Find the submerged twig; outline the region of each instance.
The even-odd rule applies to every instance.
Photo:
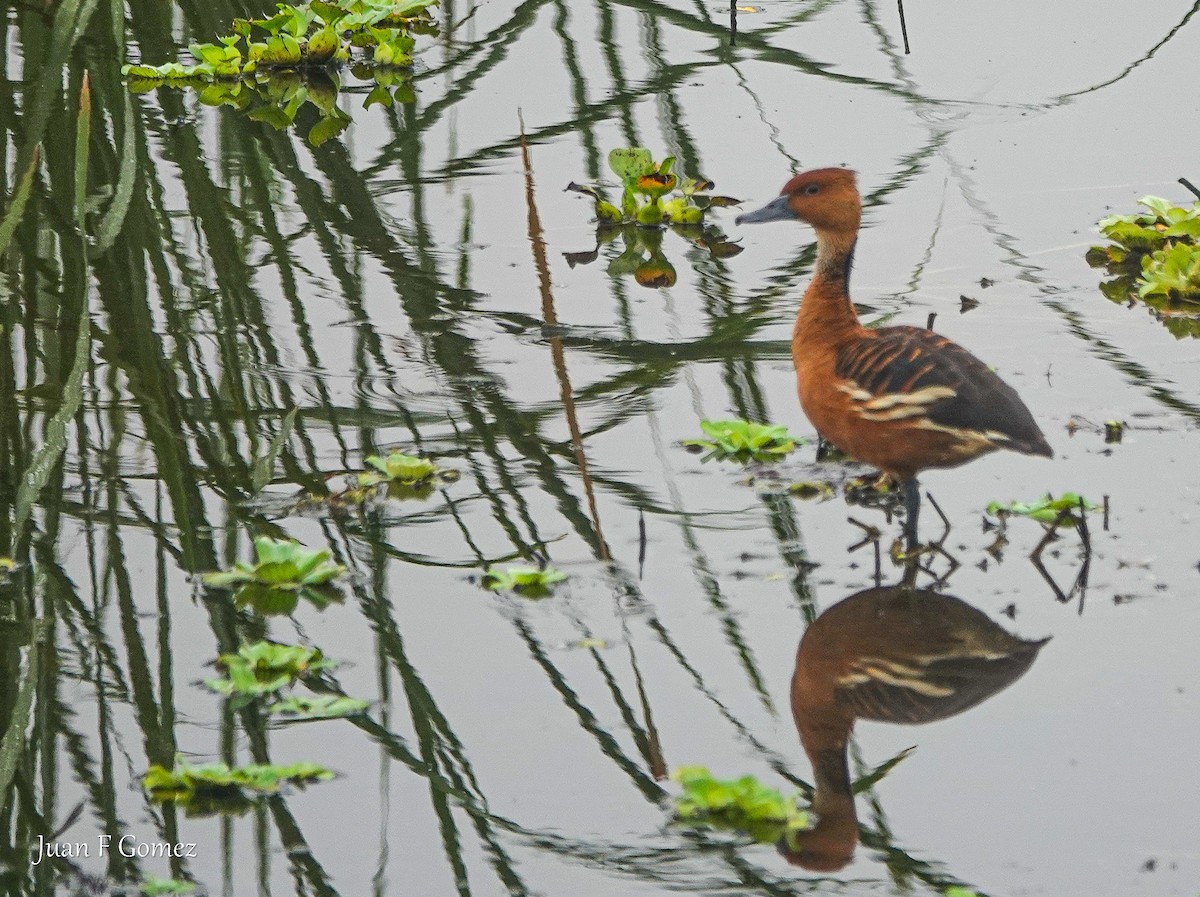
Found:
[[[910,49],[907,31],[903,4],[903,0],[898,0],[898,8],[905,54],[910,55]]]
[[[1187,178],[1181,177],[1177,181],[1197,197],[1197,200],[1200,200],[1200,190],[1190,182]]]

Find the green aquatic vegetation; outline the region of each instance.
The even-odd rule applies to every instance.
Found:
[[[1060,497],[1056,498],[1049,494],[1032,502],[1021,502],[1013,501],[1006,504],[996,501],[991,502],[986,509],[988,514],[999,517],[1016,516],[1028,517],[1044,524],[1077,526],[1079,522],[1078,514],[1086,510],[1096,510],[1098,506],[1074,492],[1064,492]]]
[[[600,187],[570,183],[566,189],[590,196],[594,201],[597,220],[603,224],[633,224],[656,227],[664,223],[682,225],[703,223],[706,210],[715,207],[734,205],[741,201],[725,196],[714,196],[708,193],[715,185],[707,179],[682,176],[674,172],[675,156],[667,156],[660,162],[655,162],[650,150],[639,147],[613,149],[608,156],[609,167],[621,181],[622,193],[619,206],[611,202]]]
[[[704,461],[712,459],[731,460],[742,462],[776,460],[793,450],[797,444],[803,444],[803,440],[788,433],[784,425],[760,424],[738,419],[712,421],[703,419],[699,426],[709,438],[685,440],[683,445],[697,451],[707,451]]]
[[[621,181],[622,194],[618,205],[613,203],[603,189],[595,185],[568,184],[567,190],[588,196],[593,200],[597,224],[596,247],[590,251],[564,253],[569,265],[589,264],[598,258],[601,247],[620,239],[625,249],[610,261],[608,273],[615,276],[632,275],[642,287],[672,287],[677,279],[675,268],[662,249],[662,227],[668,227],[682,238],[718,259],[730,257],[742,251],[742,246],[726,239],[720,228],[704,222],[706,213],[710,208],[734,205],[740,201],[731,197],[710,195],[713,183],[707,179],[686,177],[675,172],[675,159],[672,155],[656,163],[648,149],[632,147],[615,149],[609,155],[609,166]]]
[[[329,551],[325,549],[311,550],[293,540],[280,540],[268,537],[258,537],[253,541],[258,561],[253,565],[237,561],[231,570],[203,574],[204,584],[219,587],[227,587],[250,583],[257,583],[277,588],[297,590],[304,587],[324,585],[344,573],[346,568],[333,562]]]
[[[484,587],[492,591],[510,591],[525,597],[544,597],[550,595],[553,586],[567,579],[567,574],[551,566],[541,568],[531,567],[510,567],[503,569],[493,566],[488,568],[482,580]]]
[[[1101,292],[1113,302],[1124,303],[1140,300],[1178,336],[1197,334],[1200,315],[1200,201],[1189,208],[1176,206],[1161,197],[1147,196],[1138,201],[1150,212],[1132,215],[1112,215],[1098,222],[1101,232],[1111,241],[1108,245],[1090,247],[1086,257],[1093,267],[1103,268],[1113,277],[1100,285]]]
[[[788,494],[804,500],[817,499],[823,501],[833,497],[836,492],[830,483],[822,481],[810,480],[808,481],[799,481],[788,484],[787,489]]]
[[[267,615],[291,614],[298,607],[299,598],[303,597],[322,609],[341,597],[330,583],[346,572],[344,567],[332,561],[329,551],[324,549],[311,550],[292,540],[279,540],[268,537],[259,537],[254,540],[257,561],[253,564],[237,561],[232,569],[204,574],[202,580],[207,586],[236,589],[235,598],[239,606],[250,606],[259,613]]]
[[[1103,219],[1097,224],[1100,230],[1117,248],[1127,253],[1151,251],[1181,241],[1189,243],[1200,242],[1200,200],[1190,209],[1176,206],[1164,198],[1148,195],[1140,199],[1138,203],[1149,209],[1149,214],[1113,215]],[[1115,247],[1093,247],[1110,253]]]
[[[386,456],[373,455],[365,458],[365,463],[375,469],[359,474],[358,479],[359,486],[372,486],[384,483],[397,483],[414,486],[429,482],[436,478],[450,481],[458,479],[458,472],[441,467],[431,460],[397,451],[393,451]]]
[[[1179,242],[1167,248],[1155,250],[1141,259],[1141,282],[1137,292],[1140,298],[1156,295],[1170,298],[1187,299],[1200,302],[1200,247]]]
[[[263,764],[232,768],[222,762],[193,766],[177,756],[175,768],[170,770],[160,765],[152,765],[143,777],[142,784],[152,799],[158,802],[174,802],[183,806],[188,816],[242,813],[252,805],[255,797],[277,793],[285,783],[297,787],[334,778],[333,772],[315,763],[303,762],[287,765]]]
[[[194,883],[173,879],[159,879],[154,876],[148,876],[136,886],[136,893],[144,897],[166,897],[166,895],[185,895],[194,893],[197,887]]]
[[[279,130],[291,127],[303,106],[311,103],[321,115],[306,137],[315,146],[341,133],[352,120],[336,103],[340,86],[336,69],[353,60],[355,76],[376,82],[363,107],[414,101],[410,70],[416,32],[437,32],[429,11],[438,0],[316,0],[296,6],[280,3],[275,15],[261,19],[234,19],[230,34],[218,37],[215,43],[191,43],[192,65],[172,61],[158,66],[138,64],[122,66],[132,91],[140,93],[164,87],[196,90],[203,105],[232,107]]]
[[[235,695],[253,697],[275,693],[292,685],[303,676],[321,670],[331,669],[337,665],[326,658],[318,648],[299,645],[287,645],[259,641],[239,647],[237,654],[221,655],[217,664],[226,671],[226,678],[206,680],[204,684],[217,693],[227,696]]]
[[[617,224],[602,223],[597,231],[595,249],[583,252],[568,252],[563,254],[570,267],[591,264],[599,258],[601,247],[612,244],[623,246],[623,250],[609,261],[607,272],[613,276],[632,276],[639,285],[650,288],[668,288],[675,285],[677,278],[676,269],[662,247],[663,231],[659,229]],[[671,225],[670,230],[693,245],[707,252],[714,258],[728,258],[744,250],[739,244],[728,241],[720,229],[713,225]]]
[[[174,81],[235,79],[276,69],[333,68],[353,59],[353,50],[361,47],[363,59],[381,66],[410,67],[415,43],[414,32],[431,30],[433,23],[429,10],[437,0],[313,0],[295,6],[278,2],[276,14],[262,19],[234,19],[230,34],[217,37],[215,43],[192,43],[188,48],[194,60],[192,66],[173,61],[157,66],[138,64],[124,65],[121,72],[129,78],[166,82]]]
[[[326,658],[318,648],[299,645],[285,645],[260,641],[242,646],[236,654],[220,656],[217,664],[226,671],[226,678],[205,680],[205,685],[214,691],[232,699],[232,707],[236,709],[260,698],[271,696],[275,698],[266,708],[268,713],[280,715],[291,721],[338,718],[361,713],[369,706],[368,702],[337,694],[313,696],[279,695],[308,675],[335,668],[337,664]]]
[[[363,460],[372,469],[359,474],[357,478],[358,489],[372,490],[378,487],[386,487],[386,496],[393,499],[427,498],[439,483],[453,482],[459,478],[459,472],[441,467],[431,460],[397,451],[393,451],[386,456],[369,456]],[[372,496],[368,492],[363,501]]]
[[[568,183],[567,190],[592,197],[598,221],[609,224],[637,224],[654,227],[664,223],[683,225],[703,223],[706,211],[711,208],[735,205],[741,201],[727,196],[715,196],[708,193],[714,186],[713,182],[703,178],[681,177],[674,173],[675,157],[669,156],[659,163],[654,162],[650,151],[644,148],[622,148],[611,151],[608,161],[611,169],[621,181],[622,193],[619,207],[611,202],[601,187]]]
[[[370,706],[369,702],[347,696],[334,694],[330,695],[306,696],[293,695],[270,704],[267,709],[269,713],[282,716],[289,722],[341,718],[358,715],[362,713]]]
[[[764,785],[751,775],[729,780],[715,779],[704,766],[686,766],[676,769],[671,777],[682,786],[683,793],[675,799],[674,815],[680,823],[740,831],[762,843],[773,843],[786,832],[803,829],[809,825],[809,813],[796,805],[798,796],[786,797],[776,790]]]

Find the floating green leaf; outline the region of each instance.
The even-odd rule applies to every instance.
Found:
[[[675,816],[677,821],[687,824],[741,831],[761,843],[773,843],[787,831],[806,828],[809,823],[809,814],[797,806],[797,796],[785,797],[777,790],[764,785],[751,775],[729,780],[715,779],[704,766],[686,766],[675,770],[671,777],[683,787],[683,794],[675,799]]]
[[[171,801],[183,805],[188,815],[210,815],[214,813],[240,813],[249,807],[256,796],[274,794],[286,783],[299,788],[311,783],[330,780],[335,776],[331,771],[315,763],[304,762],[283,766],[266,764],[232,768],[222,762],[194,766],[177,757],[175,769],[169,770],[160,765],[152,765],[143,778],[143,786],[153,799],[160,802]]]
[[[205,684],[219,694],[253,696],[272,694],[292,685],[302,676],[321,670],[331,669],[336,665],[324,657],[318,648],[299,645],[287,645],[260,641],[241,646],[236,654],[222,655],[217,662],[226,672],[226,678],[206,680]]]
[[[1178,242],[1168,248],[1158,249],[1142,257],[1141,283],[1138,289],[1138,295],[1143,298],[1154,295],[1160,295],[1165,297],[1200,301],[1200,246]]]
[[[1085,257],[1090,265],[1106,269],[1113,278],[1102,283],[1099,288],[1108,299],[1122,304],[1140,299],[1176,336],[1200,336],[1200,201],[1187,208],[1176,206],[1161,197],[1146,196],[1139,201],[1150,213],[1110,216],[1098,222],[1101,232],[1112,242],[1107,245],[1090,247]]]
[[[185,895],[195,893],[196,885],[190,882],[173,879],[159,879],[153,876],[148,876],[137,885],[138,892],[144,897],[166,897],[166,895]]]
[[[198,90],[204,104],[247,109],[250,116],[280,130],[291,125],[304,102],[313,102],[324,114],[306,137],[314,147],[340,134],[349,125],[350,117],[336,107],[336,68],[351,60],[353,46],[365,50],[354,70],[357,76],[376,80],[377,86],[365,105],[414,101],[410,71],[416,31],[436,31],[429,11],[438,0],[315,0],[295,6],[279,2],[276,14],[262,19],[234,19],[230,35],[220,36],[212,43],[193,43],[189,48],[195,64],[169,62],[159,66],[127,65],[121,67],[132,91],[142,93],[162,86]],[[280,92],[272,82],[279,78],[290,88]],[[298,72],[305,72],[305,84],[295,81]]]
[[[369,456],[364,461],[372,469],[358,475],[358,486],[368,488],[386,484],[388,497],[397,499],[429,497],[438,482],[451,482],[459,478],[458,471],[441,467],[431,460],[393,450],[388,456]]]
[[[369,702],[341,695],[322,695],[314,697],[298,696],[291,696],[272,704],[267,708],[270,713],[281,716],[288,722],[295,722],[349,717],[361,714],[370,706]]]
[[[803,444],[804,440],[789,434],[784,425],[765,425],[738,419],[712,421],[702,420],[700,426],[709,439],[684,440],[684,445],[701,451],[708,450],[703,460],[717,459],[738,461],[744,463],[751,460],[760,461],[776,460],[794,449],[798,443]]]
[[[345,572],[345,568],[333,562],[327,549],[311,550],[292,540],[278,540],[267,537],[255,538],[256,564],[238,562],[229,570],[203,574],[202,580],[207,586],[236,589],[235,599],[240,606],[251,606],[261,614],[290,614],[298,605],[299,598],[303,597],[322,609],[330,603],[342,599],[329,584]]]
[[[511,591],[526,597],[544,597],[550,594],[554,585],[567,579],[567,574],[550,566],[542,568],[528,567],[511,567],[504,569],[489,567],[483,578],[483,585],[491,591]]]
[[[1030,502],[1011,502],[1006,505],[994,500],[987,507],[987,513],[996,516],[1024,516],[1046,524],[1064,524],[1074,526],[1080,521],[1076,514],[1084,510],[1095,510],[1098,506],[1074,492],[1064,492],[1060,497],[1056,498],[1049,494],[1043,498]]]

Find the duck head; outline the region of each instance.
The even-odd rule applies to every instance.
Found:
[[[785,184],[779,196],[760,209],[740,215],[734,221],[738,224],[760,223],[785,220],[797,220],[809,224],[821,232],[857,232],[861,217],[861,202],[856,183],[856,172],[840,168],[824,168],[804,172],[795,176]]]

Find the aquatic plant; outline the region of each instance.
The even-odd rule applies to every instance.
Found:
[[[719,227],[705,223],[706,212],[712,208],[738,204],[738,199],[708,194],[714,184],[706,179],[681,176],[674,171],[676,160],[672,155],[656,163],[649,150],[641,147],[616,148],[608,155],[609,166],[621,181],[622,193],[619,206],[611,202],[603,188],[571,182],[566,189],[589,197],[593,200],[597,224],[596,247],[589,251],[563,253],[571,267],[596,261],[601,247],[620,239],[626,248],[609,263],[608,272],[613,275],[633,275],[639,284],[649,287],[671,287],[676,281],[675,268],[663,252],[661,228],[667,226],[681,237],[716,258],[726,258],[742,252],[742,246],[726,239]]]
[[[302,787],[310,783],[331,780],[335,773],[322,766],[307,761],[289,765],[259,764],[232,768],[221,762],[194,766],[177,756],[175,768],[170,770],[158,764],[152,765],[142,778],[143,786],[153,800],[160,802],[170,801],[180,804],[189,816],[244,812],[253,802],[253,797],[277,793],[284,784]]]
[[[194,883],[175,879],[160,879],[151,875],[141,881],[136,887],[136,892],[143,897],[165,897],[165,895],[183,895],[195,893],[197,887]]]
[[[291,695],[267,706],[268,713],[285,717],[285,721],[290,722],[350,717],[362,713],[370,706],[369,702],[343,695],[329,694],[328,695],[306,696]]]
[[[1091,247],[1085,257],[1091,266],[1106,269],[1113,278],[1100,284],[1101,292],[1112,301],[1122,303],[1142,301],[1175,336],[1200,336],[1200,201],[1187,208],[1177,206],[1162,197],[1146,196],[1138,201],[1150,211],[1133,215],[1112,215],[1099,222],[1100,231],[1111,241],[1108,245]]]
[[[344,567],[332,561],[329,551],[324,549],[310,550],[293,540],[279,540],[268,537],[259,537],[254,540],[257,561],[253,564],[238,561],[230,570],[207,573],[201,578],[204,584],[219,588],[236,588],[235,599],[241,606],[249,605],[262,614],[288,614],[294,611],[301,596],[322,608],[341,598],[329,584],[345,572]]]
[[[208,586],[225,587],[249,583],[258,583],[276,588],[291,589],[323,585],[344,573],[346,568],[333,562],[329,551],[324,549],[312,550],[293,540],[280,540],[268,537],[259,537],[254,540],[257,562],[252,565],[237,561],[231,570],[203,574],[203,580]]]
[[[205,685],[217,693],[228,696],[236,695],[253,697],[277,692],[292,685],[305,674],[332,668],[337,665],[326,658],[318,648],[299,645],[287,645],[259,641],[241,646],[236,654],[221,655],[217,664],[226,671],[226,678],[205,680]]]
[[[590,196],[593,200],[598,221],[604,224],[634,224],[652,227],[665,223],[682,225],[702,223],[707,209],[738,204],[739,200],[726,196],[714,196],[706,192],[713,188],[713,182],[703,178],[681,177],[674,172],[675,156],[668,156],[656,163],[650,151],[642,146],[613,149],[608,158],[610,169],[621,179],[622,193],[619,207],[608,200],[604,191],[600,187],[568,183],[567,190]],[[678,194],[666,199],[672,193]]]
[[[226,678],[205,680],[205,685],[216,692],[230,698],[234,710],[263,697],[275,698],[265,709],[269,713],[287,717],[289,722],[304,719],[324,719],[348,716],[363,712],[370,703],[340,694],[327,694],[311,697],[279,694],[306,676],[336,667],[336,663],[327,659],[318,648],[298,645],[285,645],[259,641],[241,647],[236,654],[220,656],[218,663],[226,672]]]
[[[1016,516],[1027,517],[1045,524],[1077,526],[1079,522],[1077,514],[1087,510],[1094,510],[1099,507],[1076,493],[1067,491],[1057,498],[1049,494],[1032,502],[1021,502],[1013,501],[1005,504],[995,501],[989,503],[986,510],[988,514],[999,517]]]
[[[701,420],[700,427],[709,438],[685,440],[683,444],[696,451],[707,451],[704,461],[712,459],[731,460],[742,462],[776,460],[793,450],[797,444],[803,444],[804,440],[789,434],[783,425],[760,424],[739,419],[725,420]]]
[[[715,779],[704,766],[683,766],[674,771],[671,777],[683,787],[683,794],[675,799],[674,813],[677,821],[687,824],[740,831],[763,843],[774,843],[784,832],[807,828],[810,815],[796,805],[798,796],[784,797],[779,791],[764,785],[751,775],[729,780]]]
[[[487,569],[482,581],[484,587],[492,591],[511,591],[526,597],[544,597],[550,594],[554,585],[567,579],[567,574],[551,566],[542,568],[530,567],[510,567],[503,569],[493,566]]]
[[[197,89],[200,101],[207,105],[233,107],[280,130],[292,125],[299,110],[308,102],[316,107],[321,117],[308,133],[307,140],[316,146],[347,128],[351,117],[336,105],[340,83],[335,70],[355,59],[354,75],[377,83],[364,102],[364,108],[414,100],[409,70],[417,32],[437,32],[429,11],[439,0],[314,0],[297,6],[279,2],[275,15],[259,19],[234,19],[230,34],[217,37],[215,43],[193,43],[188,47],[194,63],[169,62],[161,65],[130,64],[121,67],[132,91],[139,93],[165,87]]]
[[[387,457],[374,455],[366,457],[364,462],[375,469],[358,475],[359,485],[370,486],[385,483],[400,483],[413,486],[428,482],[437,477],[452,480],[458,477],[457,472],[440,467],[431,460],[393,450]]]
[[[563,253],[570,267],[591,264],[597,260],[602,246],[619,241],[625,248],[609,262],[607,272],[614,276],[633,276],[639,285],[651,288],[668,288],[675,285],[677,278],[676,269],[662,248],[663,233],[660,229],[643,227],[630,224],[616,224],[601,221],[597,230],[595,247],[588,251]],[[714,258],[728,258],[743,251],[743,247],[726,239],[722,231],[714,225],[692,224],[688,225],[671,225],[670,230],[697,247],[706,251]]]

